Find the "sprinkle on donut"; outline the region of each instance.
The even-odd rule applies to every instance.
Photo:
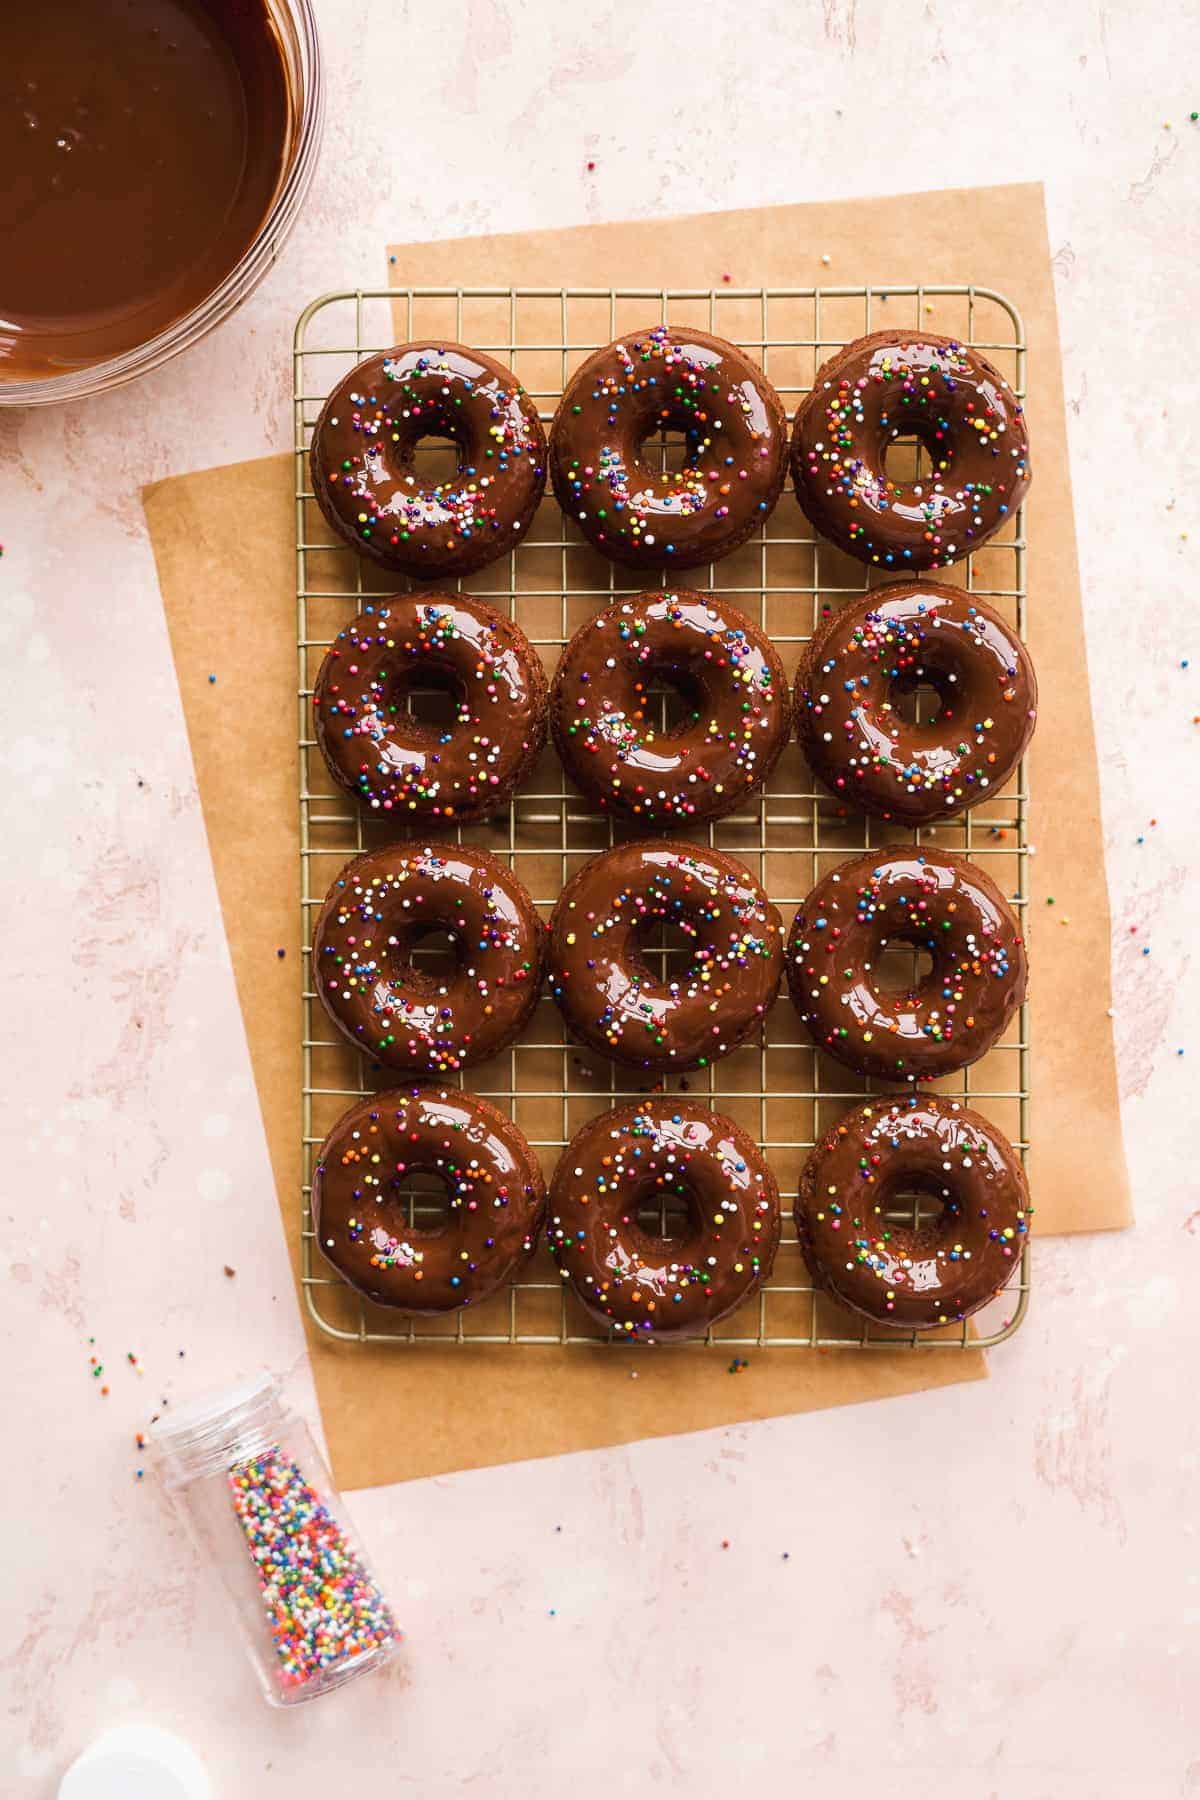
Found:
[[[555,907],[550,924],[550,987],[572,1033],[593,1049],[620,1063],[644,1069],[678,1070],[705,1067],[732,1050],[760,1025],[775,997],[782,968],[782,924],[776,908],[742,862],[723,851],[651,840],[618,846],[590,860],[569,881]],[[681,978],[664,980],[643,954],[650,931],[666,922],[678,929],[694,946],[691,964]]]
[[[546,936],[526,889],[496,856],[467,846],[436,844],[423,847],[393,846],[358,857],[335,881],[318,916],[312,943],[313,984],[331,1019],[350,1042],[383,1065],[442,1076],[487,1059],[506,1046],[523,1029],[539,998]],[[446,978],[427,972],[416,955],[422,939],[435,932],[449,935],[458,965]]]
[[[332,392],[314,428],[310,456],[314,495],[329,524],[340,537],[383,566],[425,579],[469,574],[512,548],[528,530],[545,485],[546,444],[536,408],[512,373],[485,353],[447,342],[406,344],[359,364]],[[459,468],[448,481],[429,480],[418,473],[413,458],[420,440],[434,436],[451,438],[459,449]]]
[[[695,824],[730,812],[763,784],[787,741],[790,725],[787,685],[781,662],[769,639],[739,609],[716,597],[681,589],[646,593],[616,601],[581,627],[564,651],[552,685],[551,722],[556,746],[570,777],[597,805],[656,826]],[[676,728],[662,731],[648,691],[659,681],[677,686],[689,707],[689,716]]]
[[[797,411],[792,442],[792,467],[799,503],[818,530],[860,561],[899,573],[943,568],[983,545],[1018,508],[1031,479],[1028,437],[1021,405],[1002,375],[977,351],[955,339],[908,330],[890,330],[855,340],[818,370],[812,390]],[[894,480],[887,472],[887,450],[897,439],[913,437],[922,444],[933,466],[929,476],[915,481]]]
[[[630,333],[588,358],[567,386],[551,429],[550,472],[560,506],[602,554],[633,567],[689,567],[723,557],[765,522],[779,497],[787,467],[786,418],[778,396],[759,367],[728,341],[688,327],[658,325]],[[687,452],[682,470],[661,473],[643,453],[646,442],[668,428],[684,434]]]
[[[831,616],[814,637],[796,679],[796,709],[801,743],[814,770],[832,791],[868,812],[915,824],[960,812],[1000,789],[1013,772],[1031,737],[1036,716],[1037,688],[1032,662],[1017,633],[989,605],[964,591],[921,579],[879,588]],[[934,688],[942,707],[936,718],[923,724],[905,719],[899,697],[920,685]]]
[[[487,816],[504,806],[539,754],[545,740],[547,684],[540,660],[522,631],[487,604],[468,595],[424,592],[372,603],[340,633],[321,666],[313,689],[317,741],[334,778],[373,811],[395,815],[398,820],[434,818],[463,821]],[[442,729],[411,716],[406,703],[412,689],[446,684],[455,698],[455,718]]]
[[[799,1240],[815,1281],[856,1311],[884,1326],[909,1328],[936,1327],[962,1320],[992,1299],[1012,1277],[1031,1226],[1027,1181],[1016,1152],[995,1126],[958,1100],[932,1094],[872,1099],[842,1117],[813,1150],[801,1174],[795,1215]],[[931,1202],[934,1218],[915,1218],[896,1202],[914,1194]]]
[[[817,884],[797,912],[787,943],[788,975],[793,1002],[817,1045],[858,1073],[909,1082],[934,1079],[972,1064],[997,1042],[1025,994],[1027,971],[1024,943],[1016,917],[990,878],[968,859],[925,847],[893,845],[840,865]],[[927,954],[930,971],[915,987],[893,993],[881,987],[877,965],[891,944]]]
[[[629,1103],[588,1122],[565,1149],[552,1182],[548,1215],[548,1242],[561,1271],[589,1312],[619,1340],[651,1340],[700,1334],[754,1293],[770,1273],[780,1234],[778,1186],[757,1144],[732,1120],[700,1103],[670,1096]],[[686,1219],[678,1235],[661,1235],[661,1219],[668,1206],[682,1210]]]
[[[512,1276],[535,1245],[544,1201],[544,1181],[530,1146],[516,1125],[487,1101],[459,1089],[416,1087],[369,1096],[344,1114],[321,1147],[314,1171],[312,1205],[315,1240],[322,1253],[350,1284],[377,1303],[409,1313],[433,1313],[460,1309],[484,1298]],[[410,1212],[406,1183],[416,1173],[435,1175],[445,1190],[447,1217],[433,1224]]]

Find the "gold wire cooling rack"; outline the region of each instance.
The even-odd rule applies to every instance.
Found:
[[[329,643],[368,598],[414,584],[386,576],[334,542],[311,493],[307,458],[311,429],[329,391],[357,362],[403,341],[444,337],[493,353],[517,373],[548,425],[568,378],[589,353],[620,335],[658,322],[698,326],[738,343],[763,366],[791,414],[823,360],[852,338],[890,325],[940,331],[980,348],[1023,396],[1026,349],[1021,317],[1004,296],[979,286],[897,286],[790,289],[379,288],[332,292],[312,302],[299,317],[294,339],[301,936],[306,947],[327,888],[348,859],[393,837],[331,782],[312,733],[312,682]],[[664,1088],[702,1098],[739,1120],[763,1146],[780,1180],[785,1230],[772,1278],[754,1299],[701,1340],[734,1349],[764,1347],[951,1350],[998,1344],[1026,1315],[1030,1283],[1029,1243],[1010,1288],[968,1324],[936,1335],[874,1328],[813,1291],[790,1216],[805,1155],[838,1115],[881,1087],[854,1077],[808,1043],[785,991],[753,1040],[701,1074],[669,1077]],[[466,1312],[427,1321],[403,1319],[360,1298],[317,1253],[309,1205],[315,1155],[336,1118],[359,1097],[396,1082],[336,1036],[313,989],[306,950],[302,1009],[303,1103],[302,1284],[311,1318],[335,1339],[411,1346],[430,1341],[504,1345],[595,1344],[605,1336],[564,1285],[543,1246],[508,1289]],[[1027,920],[1027,778],[1024,765],[1010,787],[959,818],[914,832],[878,825],[818,791],[794,742],[759,797],[706,829],[707,843],[733,851],[754,869],[786,918],[830,866],[888,842],[928,842],[981,859]],[[774,638],[791,673],[822,612],[873,585],[864,567],[813,535],[789,487],[758,537],[719,563],[686,572],[684,584],[732,598]],[[556,1006],[544,996],[521,1042],[465,1076],[465,1084],[512,1114],[551,1173],[562,1147],[589,1116],[650,1090],[634,1076],[566,1042]],[[573,629],[617,595],[650,586],[597,556],[547,495],[524,542],[469,580],[470,591],[515,616],[551,667]],[[638,831],[588,810],[549,748],[528,783],[498,819],[452,832],[506,858],[546,914],[579,861]],[[982,1109],[1026,1155],[1029,1139],[1029,1009],[1024,1005],[1003,1041],[980,1063],[939,1087]],[[1003,533],[938,579],[965,582],[1025,632],[1026,591],[1023,513]],[[407,1197],[410,1226],[439,1217],[437,1184],[417,1176]],[[451,444],[421,444],[417,462],[444,478],[454,466]],[[889,451],[889,469],[903,480],[922,467],[919,444]],[[414,694],[410,703],[428,719],[450,717],[448,695]],[[664,466],[679,467],[683,440],[668,432],[658,448]],[[682,952],[666,939],[647,953],[678,972]],[[912,980],[911,955],[893,973],[897,989]],[[678,696],[657,696],[668,729]],[[448,947],[424,944],[421,954],[446,957]],[[418,832],[425,840],[450,835],[441,827]],[[912,1219],[916,1198],[895,1217]],[[668,1236],[672,1220],[653,1221]]]

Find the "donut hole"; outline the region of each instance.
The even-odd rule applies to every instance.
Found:
[[[467,697],[463,684],[452,670],[425,660],[419,670],[396,675],[389,686],[385,705],[397,724],[403,716],[406,734],[414,739],[431,743],[443,741],[456,726]]]
[[[441,487],[454,483],[462,473],[464,464],[463,447],[454,437],[446,435],[435,428],[428,433],[416,436],[411,442],[404,460],[421,485],[429,487]]]
[[[891,708],[906,724],[918,726],[929,726],[938,720],[951,703],[946,689],[950,684],[948,678],[924,670],[917,672],[906,672],[894,678],[890,684],[888,697]]]
[[[642,475],[660,486],[675,487],[674,478],[696,466],[702,439],[702,428],[698,428],[693,414],[681,404],[669,403],[666,407],[653,406],[637,435],[636,464]]]
[[[887,701],[897,716],[910,726],[927,729],[937,724],[943,733],[968,703],[968,697],[977,685],[977,678],[959,640],[962,635],[943,630],[923,649],[921,661],[914,667],[902,669],[888,681]]]
[[[920,486],[937,478],[940,464],[946,460],[945,446],[931,446],[919,432],[900,432],[888,439],[884,446],[882,460],[883,472],[886,480],[897,487]]]
[[[704,693],[703,684],[687,670],[667,665],[656,666],[652,661],[638,689],[637,722],[663,736],[674,736],[692,729],[702,708]]]
[[[436,1236],[448,1228],[452,1217],[447,1183],[437,1171],[431,1168],[410,1167],[392,1177],[386,1197],[389,1203],[394,1206],[408,1231],[420,1236]]]
[[[406,986],[430,993],[439,991],[457,978],[461,957],[459,939],[455,933],[438,921],[408,926],[402,939],[393,948],[393,968],[396,975]]]
[[[644,465],[656,474],[663,476],[680,472],[692,466],[695,459],[695,439],[688,431],[667,427],[649,435],[641,442],[639,456]]]
[[[635,1206],[628,1215],[629,1221],[645,1244],[653,1246],[678,1246],[697,1236],[700,1229],[700,1212],[697,1199],[686,1185],[647,1188],[638,1198]]]
[[[900,1175],[885,1194],[881,1209],[888,1226],[905,1229],[916,1234],[926,1234],[934,1231],[945,1215],[950,1204],[950,1194],[934,1176]]]
[[[697,933],[688,921],[673,917],[668,919],[653,917],[636,927],[631,946],[631,959],[639,966],[639,973],[653,985],[665,989],[686,983],[696,961]]]
[[[884,996],[899,997],[919,994],[933,976],[934,966],[932,955],[923,947],[898,938],[885,942],[875,953],[869,970],[871,985],[876,992]]]

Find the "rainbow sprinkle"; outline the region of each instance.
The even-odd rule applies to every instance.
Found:
[[[296,1689],[340,1665],[398,1640],[401,1636],[387,1603],[340,1526],[295,1463],[280,1447],[276,1446],[234,1467],[227,1476],[234,1507],[256,1568],[279,1667],[279,1681],[285,1689]]]

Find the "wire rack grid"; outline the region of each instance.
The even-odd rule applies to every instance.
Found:
[[[983,287],[902,285],[787,289],[395,288],[341,290],[313,301],[299,317],[294,340],[301,940],[305,947],[329,885],[350,858],[399,834],[380,827],[330,780],[312,732],[313,679],[330,642],[367,600],[415,585],[377,571],[334,541],[312,497],[307,457],[312,428],[330,388],[358,362],[399,342],[440,336],[490,352],[516,371],[548,426],[568,378],[589,353],[623,333],[660,322],[698,326],[734,341],[763,366],[791,413],[812,385],[816,368],[847,341],[885,325],[946,332],[984,351],[1023,397],[1027,348],[1019,313],[1006,297]],[[1012,1284],[974,1320],[937,1334],[884,1330],[852,1316],[813,1289],[790,1218],[803,1158],[838,1115],[882,1087],[856,1078],[812,1048],[784,992],[754,1041],[704,1071],[664,1082],[737,1118],[762,1145],[780,1181],[785,1230],[772,1277],[753,1300],[697,1342],[728,1348],[959,1350],[1001,1343],[1025,1317],[1031,1284],[1028,1240]],[[314,990],[305,948],[302,1005],[302,1287],[316,1326],[338,1340],[392,1344],[595,1345],[606,1337],[565,1287],[543,1248],[502,1294],[449,1318],[405,1319],[360,1298],[318,1254],[310,1209],[312,1167],[329,1128],[350,1104],[397,1081],[337,1038]],[[829,867],[888,842],[931,843],[981,859],[1028,922],[1026,766],[1006,789],[955,820],[913,831],[878,825],[819,791],[793,743],[759,796],[699,835],[748,862],[786,918]],[[770,633],[791,670],[824,612],[877,584],[877,577],[814,535],[788,489],[750,544],[676,582],[730,598]],[[587,1117],[650,1090],[645,1082],[567,1043],[556,1007],[544,997],[523,1040],[461,1081],[512,1114],[551,1173],[560,1151]],[[523,543],[469,580],[469,590],[516,618],[551,667],[574,628],[617,596],[652,586],[596,555],[548,496]],[[481,844],[507,859],[546,914],[580,860],[638,831],[588,809],[549,750],[505,813],[485,824],[419,833]],[[1027,1004],[992,1053],[938,1091],[956,1093],[991,1117],[1026,1156],[1029,1142],[1029,1021]],[[939,577],[985,597],[1026,634],[1026,549],[1022,511],[998,538]],[[407,1197],[410,1225],[438,1219],[442,1197],[418,1178]],[[889,473],[909,479],[922,467],[917,443],[889,451]],[[454,446],[420,445],[417,461],[444,478]],[[687,447],[664,433],[661,466],[677,466]],[[435,718],[446,696],[412,694],[409,704]],[[667,969],[680,953],[666,940],[646,951]],[[676,694],[659,692],[665,729]],[[895,1215],[913,1219],[916,1197]]]

